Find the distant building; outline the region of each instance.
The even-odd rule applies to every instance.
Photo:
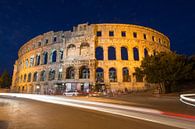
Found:
[[[72,90],[87,92],[97,87],[101,90],[109,89],[114,90],[141,90],[145,89],[145,84],[142,79],[138,81],[134,75],[133,75],[135,67],[139,67],[143,58],[148,55],[154,54],[161,51],[168,52],[170,51],[170,43],[169,38],[157,31],[150,28],[135,25],[125,24],[80,24],[72,29],[74,31],[61,31],[55,32],[51,31],[38,36],[25,43],[19,50],[18,54],[18,58],[15,63],[14,67],[12,85],[12,90],[17,92],[34,93],[49,94],[53,92],[61,94],[65,91]]]

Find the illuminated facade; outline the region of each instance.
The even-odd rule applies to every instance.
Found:
[[[12,90],[19,92],[34,93],[49,94],[53,92],[60,94],[68,90],[76,90],[85,92],[98,87],[99,89],[124,90],[141,90],[145,89],[145,84],[143,80],[139,80],[133,75],[135,67],[139,67],[143,58],[148,55],[163,51],[168,52],[170,51],[170,41],[166,36],[159,32],[150,28],[135,25],[125,24],[79,24],[78,26],[74,27],[72,31],[63,31],[55,32],[51,31],[38,36],[25,43],[20,49],[18,53],[18,58],[15,63],[14,67],[12,85]]]

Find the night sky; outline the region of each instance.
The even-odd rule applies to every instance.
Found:
[[[73,26],[78,24],[87,22],[91,24],[94,23],[124,23],[135,24],[150,27],[155,29],[163,33],[169,37],[171,41],[171,49],[176,52],[182,54],[190,55],[195,54],[195,0],[69,0],[25,0],[0,0],[0,74],[5,69],[12,73],[14,63],[17,58],[17,53],[19,48],[26,42],[32,38],[38,35],[51,30],[57,31],[64,30],[70,30]]]

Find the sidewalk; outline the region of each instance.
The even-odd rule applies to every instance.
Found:
[[[195,107],[190,106],[183,103],[179,101],[179,95],[166,95],[160,96],[142,95],[121,95],[123,96],[109,97],[90,97],[86,96],[72,97],[67,97],[69,98],[81,100],[91,101],[107,103],[118,104],[123,105],[127,105],[141,107],[156,109],[161,111],[168,112],[176,113],[181,114],[191,115],[195,116]]]

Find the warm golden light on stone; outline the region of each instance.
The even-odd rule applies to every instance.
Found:
[[[152,54],[163,51],[168,52],[170,51],[170,41],[165,35],[155,30],[145,27],[135,25],[123,24],[80,24],[72,29],[74,31],[63,31],[55,32],[51,31],[38,36],[25,43],[20,49],[18,53],[19,58],[15,62],[13,75],[12,90],[20,92],[35,93],[48,94],[54,91],[60,94],[67,89],[77,90],[86,92],[94,86],[97,85],[101,85],[104,89],[106,88],[112,90],[140,90],[145,89],[144,82],[140,82],[133,76],[134,68],[140,66],[141,62],[145,54]],[[99,46],[103,51],[103,60],[97,60],[95,51]],[[124,57],[120,50],[127,50],[127,57]],[[115,57],[109,57],[109,51],[114,51]],[[102,72],[97,72],[98,67],[104,71]],[[136,52],[137,52],[138,57],[134,57]],[[115,58],[110,60],[109,58]]]

